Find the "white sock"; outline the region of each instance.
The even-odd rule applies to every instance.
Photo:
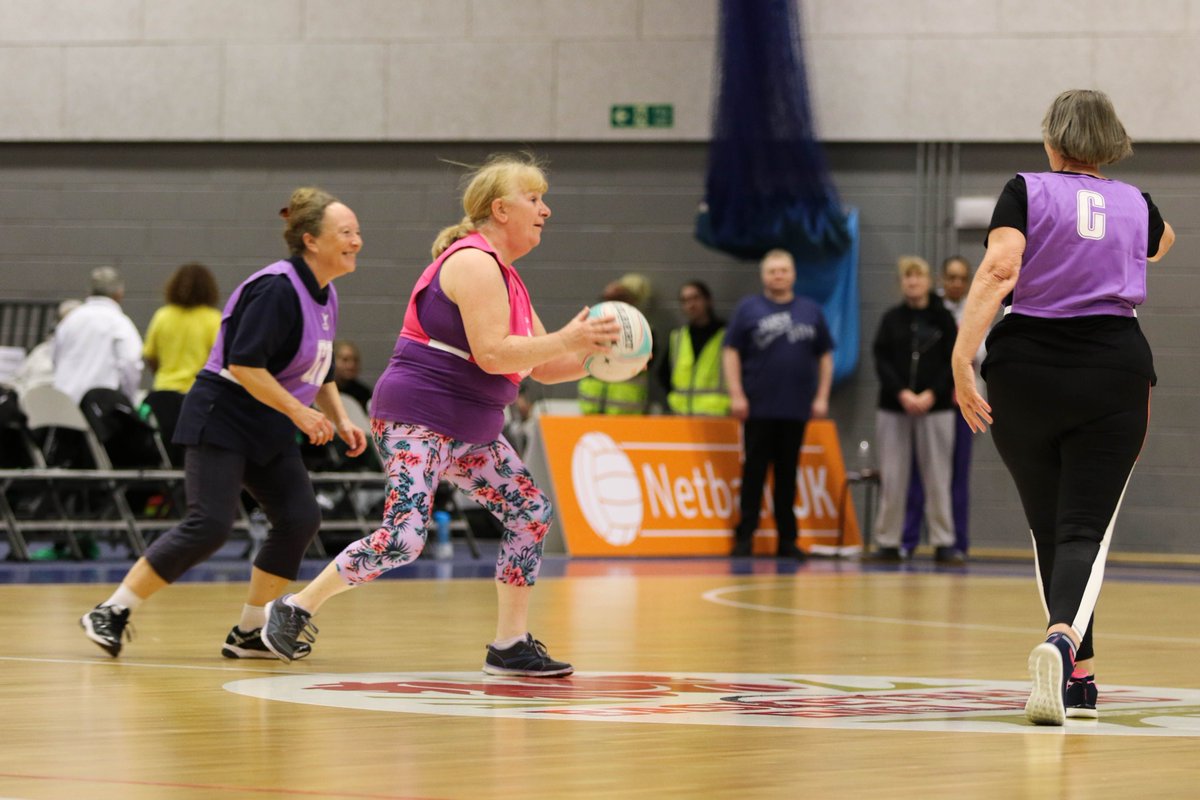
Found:
[[[313,612],[299,603],[295,595],[293,595],[281,600],[286,604],[293,607],[308,612],[311,616]],[[265,616],[264,618],[264,625],[265,623]]]
[[[237,626],[243,633],[248,633],[265,625],[266,619],[266,611],[265,606],[256,606],[245,604],[243,607],[241,618]]]
[[[499,650],[504,650],[509,648],[522,641],[526,640],[528,633],[501,640],[497,640],[492,643],[493,647]]]
[[[133,611],[137,609],[145,600],[132,591],[129,587],[122,583],[113,594],[110,598],[101,604],[103,606],[118,606]]]

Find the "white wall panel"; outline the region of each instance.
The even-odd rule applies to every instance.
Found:
[[[220,115],[222,54],[220,46],[103,46],[71,47],[66,49],[66,102],[63,138],[85,140],[206,140],[220,137]]]
[[[65,56],[62,47],[0,47],[0,76],[10,76],[0,80],[0,138],[17,140],[59,138],[63,135],[64,61]]]
[[[293,43],[264,45],[230,45],[226,51],[222,138],[229,140],[371,140],[384,138],[384,104],[386,80],[386,45],[374,45]]]
[[[708,138],[710,131],[712,92],[711,80],[713,55],[710,43],[692,40],[688,42],[656,42],[652,49],[637,43],[581,43],[558,46],[556,123],[555,139],[664,140],[702,140]],[[674,105],[674,127],[670,129],[612,129],[609,122],[612,105],[629,103],[670,104]]]
[[[193,0],[154,0],[145,4],[144,33],[148,41],[208,42],[245,41],[294,41],[300,38],[302,31],[304,0],[207,0],[201,4]]]
[[[709,137],[720,0],[160,0],[0,0],[0,63],[19,65],[26,47],[62,48],[61,109],[51,114],[55,69],[44,51],[30,57],[29,80],[50,94],[19,86],[3,89],[11,107],[0,116],[0,141],[167,140],[425,140],[505,138],[526,141],[702,141]],[[1059,90],[1073,86],[1108,89],[1131,130],[1140,141],[1200,141],[1200,113],[1188,102],[1200,40],[1200,0],[797,0],[801,9],[816,129],[829,141],[1036,141],[1039,132],[1031,124]],[[319,102],[319,93],[302,90],[293,74],[260,75],[282,51],[289,47],[286,64],[308,63],[311,88],[344,96],[355,112],[309,124],[290,113],[300,99]],[[613,129],[608,121],[612,104],[671,103],[676,120],[670,129]],[[198,44],[220,48],[217,56],[196,62]]]
[[[388,139],[455,140],[535,139],[552,127],[553,73],[553,46],[526,41],[518,47],[508,43],[449,43],[392,45],[389,58],[386,128]],[[498,73],[505,75],[503,80],[492,79]]]
[[[142,35],[143,0],[0,0],[0,45],[7,43],[72,43],[106,41],[138,41]]]
[[[640,0],[606,0],[599,2],[592,0],[527,0],[516,7],[511,0],[472,0],[473,37],[490,39],[503,38],[519,42],[523,40],[546,40],[603,39],[613,38],[632,39],[638,35]]]

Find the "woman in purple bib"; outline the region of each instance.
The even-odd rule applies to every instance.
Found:
[[[541,563],[543,539],[551,521],[551,505],[502,433],[505,407],[516,398],[520,381],[527,375],[544,384],[579,380],[585,373],[581,363],[588,354],[607,352],[618,331],[614,317],[588,320],[586,308],[562,329],[548,334],[530,303],[529,295],[513,263],[538,245],[550,210],[542,198],[548,187],[543,171],[529,158],[497,156],[475,172],[463,196],[464,220],[440,232],[432,248],[433,262],[425,269],[412,292],[394,353],[372,397],[372,436],[386,464],[388,486],[382,525],[373,535],[348,545],[306,589],[271,602],[263,640],[269,649],[290,662],[316,633],[309,620],[327,599],[415,559],[422,551],[434,493],[440,480],[448,480],[496,516],[505,528],[496,570],[499,612],[495,641],[488,645],[483,670],[491,674],[554,677],[569,675],[574,667],[553,659],[528,630],[528,603]]]
[[[1151,388],[1156,380],[1150,348],[1139,327],[1135,308],[1145,300],[1147,261],[1158,261],[1174,243],[1174,234],[1150,198],[1135,187],[1103,177],[1099,169],[1131,154],[1131,143],[1106,94],[1075,89],[1058,95],[1043,120],[1043,139],[1052,172],[1021,173],[1004,188],[990,224],[985,258],[971,287],[952,358],[958,402],[967,424],[978,433],[991,424],[994,442],[1017,487],[1033,540],[1041,598],[1048,615],[1047,639],[1033,649],[1028,662],[1033,685],[1025,716],[1035,724],[1062,725],[1066,717],[1096,718],[1097,691],[1094,681],[1093,616],[1117,513],[1146,434]],[[988,386],[989,402],[978,393],[971,363],[989,325],[1003,302],[1005,315],[988,337],[982,372]]]
[[[254,561],[247,601],[240,620],[227,637],[221,653],[228,658],[273,658],[260,639],[268,602],[297,577],[303,554],[320,527],[321,515],[296,439],[297,429],[313,444],[324,445],[337,433],[354,456],[366,449],[366,434],[348,420],[333,377],[332,358],[338,315],[337,293],[331,281],[354,270],[362,241],[355,213],[321,189],[305,188],[294,191],[282,214],[291,257],[258,270],[236,289],[225,306],[219,332],[208,360],[184,400],[173,441],[186,447],[185,480],[188,508],[185,519],[150,545],[109,599],[81,618],[86,635],[112,656],[118,656],[129,616],[143,601],[216,552],[226,542],[234,524],[243,488],[255,498],[270,520],[270,530]],[[296,656],[308,655],[307,644]]]

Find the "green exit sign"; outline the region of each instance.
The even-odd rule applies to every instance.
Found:
[[[674,110],[672,104],[621,104],[611,106],[610,121],[611,128],[672,128],[674,121]]]

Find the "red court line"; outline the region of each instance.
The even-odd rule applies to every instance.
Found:
[[[0,778],[5,778],[97,784],[195,789],[247,793],[273,794],[288,796],[339,798],[363,798],[367,800],[441,800],[435,798],[400,795],[348,792],[337,792],[331,793],[306,790],[282,789],[214,784],[130,780],[72,777],[0,772]]]

